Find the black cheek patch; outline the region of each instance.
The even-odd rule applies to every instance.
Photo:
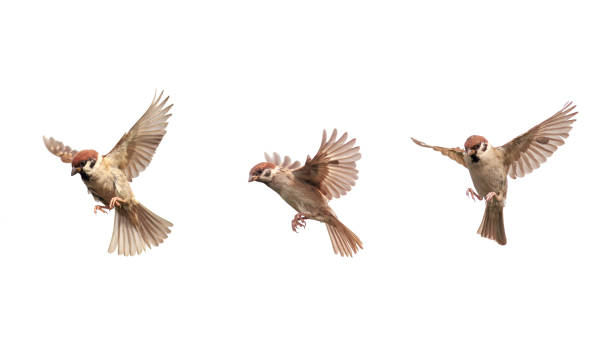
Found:
[[[90,176],[85,173],[85,171],[81,170],[79,173],[83,181],[88,181],[90,180]]]
[[[481,151],[485,152],[487,150],[488,146],[489,145],[485,144],[483,146],[483,150]]]

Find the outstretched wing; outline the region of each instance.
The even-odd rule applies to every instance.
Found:
[[[328,141],[326,132],[324,129],[321,145],[318,152],[312,159],[308,156],[304,166],[293,171],[294,176],[299,180],[317,187],[328,199],[337,198],[347,193],[355,184],[358,172],[355,161],[360,159],[359,147],[353,147],[356,141],[356,138],[346,142],[348,136],[346,132],[336,141],[337,131],[335,128]]]
[[[563,108],[548,119],[537,125],[525,133],[517,137],[500,148],[504,154],[504,163],[509,169],[509,175],[513,178],[522,177],[536,169],[550,157],[557,148],[565,143],[563,139],[569,136],[568,132],[572,129],[571,125],[576,120],[571,118],[579,112],[571,112],[575,107],[571,102],[567,102]]]
[[[72,159],[79,152],[76,150],[74,150],[68,146],[63,144],[62,142],[58,141],[51,137],[47,138],[43,136],[43,140],[45,145],[50,152],[56,156],[60,157],[61,161],[65,163],[71,163]]]
[[[111,160],[113,164],[123,170],[129,181],[138,176],[149,164],[158,146],[166,132],[167,120],[171,115],[169,111],[173,105],[166,106],[169,96],[162,100],[163,90],[159,96],[154,97],[153,101],[147,110],[143,115],[134,125],[119,141],[115,146],[105,157]]]
[[[299,161],[295,161],[291,164],[291,159],[289,156],[285,156],[283,160],[281,162],[281,158],[278,153],[274,152],[272,157],[271,157],[266,153],[264,153],[266,161],[274,164],[281,167],[282,168],[291,169],[295,169],[299,167],[300,167],[301,163]]]
[[[467,168],[467,166],[464,160],[464,151],[460,148],[447,148],[436,146],[431,146],[413,138],[411,138],[414,143],[420,146],[433,149],[433,150],[441,152],[443,155],[447,156]]]

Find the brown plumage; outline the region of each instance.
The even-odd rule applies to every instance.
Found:
[[[119,255],[138,255],[148,247],[157,246],[167,238],[172,223],[153,213],[136,200],[128,183],[148,166],[156,149],[166,132],[167,119],[172,115],[168,113],[172,105],[166,106],[168,96],[162,101],[163,92],[155,97],[149,108],[130,130],[126,133],[109,153],[103,156],[94,150],[83,150],[78,152],[52,138],[43,138],[45,145],[50,152],[59,157],[64,162],[72,164],[72,174],[79,174],[93,198],[103,204],[94,206],[94,212],[116,209],[113,235],[107,252],[111,253],[117,250]]]
[[[348,141],[346,133],[337,139],[337,131],[335,128],[328,140],[326,131],[324,131],[320,148],[314,158],[307,157],[305,165],[301,167],[298,161],[292,163],[290,158],[286,155],[282,160],[279,154],[275,153],[271,156],[265,154],[266,162],[259,163],[250,170],[249,177],[249,182],[256,181],[263,183],[278,193],[282,198],[298,212],[292,222],[292,228],[295,232],[298,227],[305,227],[305,219],[314,219],[325,223],[328,231],[334,252],[343,256],[351,256],[363,247],[360,239],[347,227],[339,221],[334,212],[328,205],[329,200],[345,194],[354,186],[358,174],[355,161],[360,159],[359,147],[355,147],[355,139]]]
[[[445,148],[437,146],[431,146],[412,138],[417,145],[433,149],[438,151],[464,166],[469,170],[476,192],[469,187],[466,194],[474,199],[486,199],[486,206],[483,218],[477,232],[484,237],[494,240],[503,246],[507,242],[504,225],[503,214],[507,191],[507,175],[513,178],[525,176],[541,165],[559,146],[564,144],[564,139],[568,137],[571,126],[575,119],[570,119],[578,113],[572,112],[575,107],[570,101],[562,109],[546,120],[501,147],[489,146],[487,139],[478,135],[472,135],[465,141],[464,148]]]

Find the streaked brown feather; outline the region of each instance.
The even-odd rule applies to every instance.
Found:
[[[458,148],[446,148],[438,146],[432,146],[424,143],[414,138],[411,138],[414,143],[418,145],[423,147],[430,148],[443,154],[443,155],[448,157],[467,168],[467,166],[463,158],[464,152],[461,148],[457,147]]]
[[[109,158],[114,164],[124,171],[129,181],[138,176],[140,172],[144,171],[150,162],[158,146],[166,132],[167,121],[171,115],[169,112],[173,105],[166,106],[169,96],[162,100],[164,92],[162,91],[159,96],[155,96],[151,104],[147,110],[139,120],[134,125],[119,141],[115,146],[105,157]]]
[[[508,173],[511,178],[523,177],[537,168],[547,160],[558,147],[564,144],[564,138],[568,138],[572,123],[576,120],[571,118],[579,112],[571,112],[576,106],[571,102],[567,102],[562,109],[546,120],[499,148],[504,152],[504,162],[508,169]]]
[[[337,198],[351,190],[351,189],[358,177],[358,172],[355,161],[360,159],[359,147],[353,147],[357,139],[353,139],[347,142],[348,135],[346,132],[337,140],[337,129],[334,129],[329,139],[327,139],[327,134],[324,129],[320,148],[316,155],[311,159],[309,155],[303,167],[293,169],[293,173],[296,178],[304,182],[312,185],[318,188],[328,199]]]
[[[79,152],[73,149],[59,141],[51,137],[47,138],[43,136],[43,140],[46,147],[50,152],[60,158],[62,162],[67,163],[71,163],[74,156]]]

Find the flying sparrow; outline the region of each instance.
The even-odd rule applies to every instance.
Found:
[[[272,158],[266,152],[265,161],[256,165],[249,171],[249,182],[256,181],[263,183],[275,191],[291,206],[298,212],[291,223],[293,231],[297,232],[298,227],[305,227],[305,220],[312,219],[325,223],[330,237],[334,253],[344,256],[352,256],[359,248],[363,248],[361,240],[349,229],[339,221],[335,213],[328,205],[328,201],[346,194],[355,184],[358,172],[355,161],[360,159],[359,147],[354,147],[356,138],[346,142],[348,136],[346,132],[337,140],[337,131],[335,128],[328,141],[326,131],[324,130],[321,144],[318,152],[313,158],[307,157],[305,165],[301,167],[298,161],[292,163],[291,159],[286,155],[282,161],[278,153],[274,153]]]
[[[126,256],[140,254],[146,247],[157,246],[165,240],[172,224],[149,210],[136,200],[128,183],[147,167],[166,132],[167,120],[171,115],[169,111],[172,105],[166,106],[169,96],[162,101],[163,92],[155,98],[147,110],[129,131],[125,134],[108,154],[102,155],[93,150],[85,150],[77,151],[52,138],[43,137],[44,143],[49,151],[60,158],[62,162],[73,164],[71,175],[78,174],[95,200],[104,204],[94,206],[94,212],[116,209],[113,233],[108,252],[112,253],[118,249],[118,254]]]
[[[431,146],[412,138],[417,145],[433,149],[454,160],[469,170],[476,192],[471,188],[467,188],[466,195],[474,200],[486,200],[486,209],[480,226],[477,232],[484,237],[495,240],[501,245],[506,245],[506,239],[503,218],[503,210],[507,193],[507,175],[513,178],[522,177],[536,169],[550,157],[557,148],[564,144],[564,138],[568,138],[572,123],[576,120],[571,118],[579,112],[571,112],[575,107],[570,101],[558,112],[551,117],[501,147],[490,146],[487,140],[483,136],[473,135],[465,141],[464,148],[445,148],[437,146]]]

